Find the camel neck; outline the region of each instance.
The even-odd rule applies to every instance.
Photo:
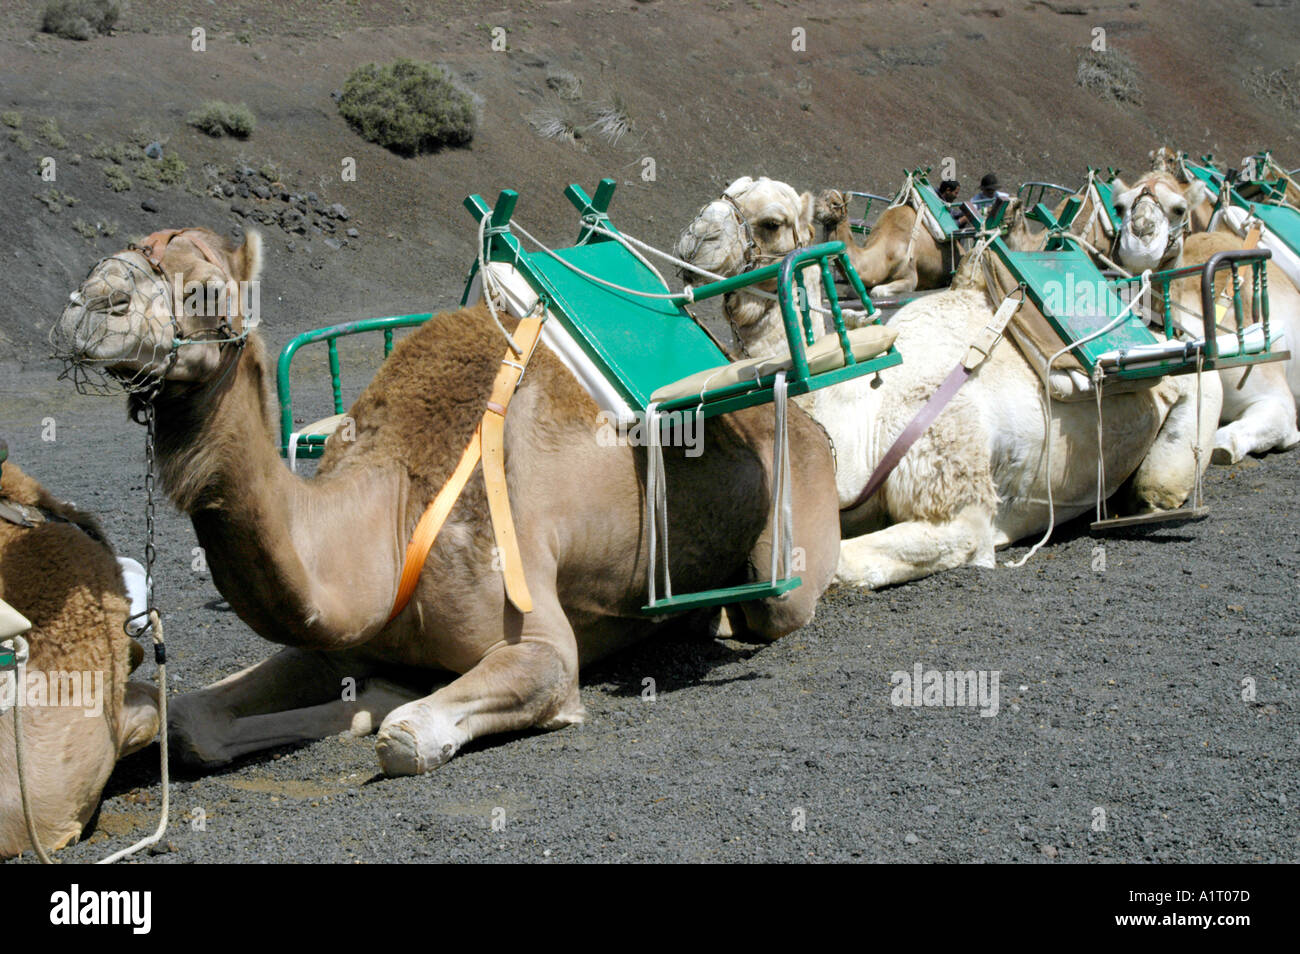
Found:
[[[263,345],[252,335],[233,367],[211,385],[165,390],[156,403],[158,450],[164,487],[178,508],[190,515],[214,582],[242,620],[265,638],[289,645],[333,650],[363,640],[381,628],[395,588],[406,483],[393,466],[351,466],[308,482],[291,473],[279,457],[267,386],[267,365]]]

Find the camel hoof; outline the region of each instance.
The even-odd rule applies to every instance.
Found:
[[[1213,450],[1211,456],[1211,463],[1214,465],[1224,466],[1236,463],[1241,459],[1229,447],[1223,446],[1216,446]]]
[[[382,771],[389,777],[420,775],[437,768],[449,761],[456,751],[456,745],[449,741],[435,747],[436,751],[431,757],[415,732],[407,725],[401,722],[382,727],[375,747]]]

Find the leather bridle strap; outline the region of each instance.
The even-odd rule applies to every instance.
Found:
[[[400,614],[413,596],[427,558],[445,522],[481,458],[485,485],[497,548],[502,560],[506,594],[511,603],[522,613],[531,612],[533,605],[526,583],[510,506],[504,467],[504,427],[507,410],[539,339],[544,318],[521,318],[512,338],[521,350],[517,360],[514,350],[508,350],[497,373],[484,413],[452,474],[422,515],[407,546],[394,604],[388,618],[389,623]]]
[[[970,346],[965,356],[950,372],[937,390],[903,430],[876,466],[863,489],[850,505],[840,508],[841,512],[852,511],[863,505],[876,493],[913,445],[925,432],[974,372],[990,355],[993,349],[1001,339],[1004,329],[1025,298],[1023,290],[1019,299],[1008,297],[1003,300],[992,319]]]

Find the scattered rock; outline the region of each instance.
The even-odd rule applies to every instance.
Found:
[[[359,237],[359,230],[354,227],[346,230],[346,234],[348,238],[354,239]]]
[[[151,199],[146,199],[141,202],[141,210],[152,213],[157,213],[159,209],[158,205]]]
[[[1053,859],[1057,858],[1059,853],[1057,848],[1051,845],[1042,845],[1040,848],[1041,853],[1047,857]]]
[[[324,238],[324,244],[332,250],[340,250],[342,246],[340,241],[331,237]]]
[[[904,838],[905,843],[912,845],[919,843],[920,839],[915,833],[908,833]]]
[[[328,211],[330,216],[341,221],[347,221],[350,217],[348,210],[342,204],[337,203],[330,205]]]
[[[155,141],[148,144],[144,151],[146,157],[157,160],[163,158],[163,148],[160,142]]]
[[[227,197],[233,197],[235,193],[235,186],[230,183],[225,183],[220,187],[222,193]]]
[[[252,187],[251,192],[257,197],[264,200],[270,199],[272,195],[270,188],[267,185],[259,184]]]

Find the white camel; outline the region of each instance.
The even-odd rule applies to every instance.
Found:
[[[1134,273],[1146,268],[1165,269],[1204,264],[1218,251],[1245,248],[1246,241],[1227,231],[1188,233],[1189,214],[1201,201],[1205,187],[1198,182],[1185,187],[1167,172],[1153,171],[1142,176],[1131,187],[1116,179],[1114,203],[1123,217],[1115,253],[1119,264]],[[1291,448],[1300,443],[1300,432],[1297,428],[1297,404],[1300,400],[1300,364],[1294,357],[1284,362],[1268,363],[1250,369],[1228,368],[1220,372],[1223,395],[1220,427],[1214,439],[1213,463],[1233,464],[1247,455]],[[1282,336],[1278,348],[1294,351],[1300,347],[1300,292],[1281,269],[1270,262],[1267,268],[1270,324]],[[1176,280],[1171,291],[1175,321],[1195,337],[1203,336],[1199,279]],[[1235,331],[1235,313],[1229,302],[1219,322],[1222,330]],[[1243,281],[1244,314],[1250,315],[1250,281]],[[1230,287],[1229,272],[1220,272],[1217,285],[1225,290]],[[1244,279],[1250,275],[1249,269],[1241,270]],[[1096,234],[1084,238],[1100,240]]]
[[[995,316],[982,291],[971,278],[960,275],[952,288],[904,306],[890,321],[905,362],[878,379],[862,378],[799,399],[833,440],[843,537],[836,582],[875,589],[966,564],[994,566],[994,550],[1092,509],[1097,495],[1097,411],[1094,399],[1050,403],[1050,484],[1054,508],[1049,519],[1047,456],[1047,404],[1041,379],[1012,343],[999,343],[870,499],[858,501],[877,463]],[[1204,468],[1221,397],[1215,376],[1205,375],[1202,394],[1202,427],[1198,430],[1194,377],[1171,378],[1103,399],[1105,494],[1108,498],[1131,476],[1138,504],[1151,509],[1177,508],[1189,497],[1198,475],[1197,448]],[[764,255],[779,256],[794,249],[803,211],[797,192],[782,182],[744,177],[730,184],[723,198],[706,204],[678,239],[677,253],[697,267],[728,275],[743,268],[747,230],[755,235]],[[774,302],[741,292],[727,296],[723,307],[745,355],[780,353],[786,347],[779,310]],[[1063,395],[1079,383],[1054,374]],[[745,226],[761,215],[766,225],[761,232]]]

